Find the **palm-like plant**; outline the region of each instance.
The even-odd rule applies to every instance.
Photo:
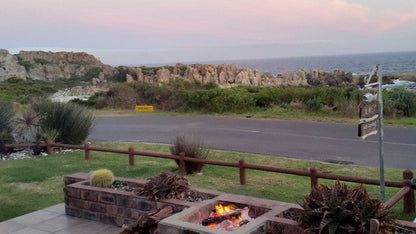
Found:
[[[38,134],[39,134],[38,115],[31,113],[32,112],[27,112],[22,115],[22,117],[14,119],[15,127],[12,133],[12,134],[16,143],[31,143],[36,142]]]

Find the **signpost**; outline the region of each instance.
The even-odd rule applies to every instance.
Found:
[[[140,112],[152,112],[154,111],[154,107],[152,106],[136,106],[135,109],[135,111]]]
[[[367,87],[378,86],[378,91],[377,95],[373,95],[368,92],[364,97],[364,102],[360,109],[360,122],[358,126],[358,135],[363,139],[371,135],[379,134],[379,157],[380,179],[380,186],[381,200],[384,201],[385,199],[385,190],[384,167],[384,142],[383,119],[383,111],[382,88],[382,69],[381,65],[377,64],[373,69],[370,75],[367,80],[365,80],[366,85],[364,86]],[[377,74],[378,80],[377,82],[371,83],[371,78]]]

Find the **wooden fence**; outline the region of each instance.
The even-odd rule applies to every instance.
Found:
[[[311,190],[317,187],[319,178],[324,179],[344,181],[372,185],[379,185],[380,181],[375,179],[359,178],[340,175],[336,175],[319,172],[315,167],[312,167],[306,171],[250,164],[246,164],[244,159],[241,159],[237,162],[227,162],[192,158],[186,157],[183,152],[179,156],[148,152],[135,151],[133,147],[129,147],[128,150],[122,150],[107,148],[92,147],[89,143],[82,145],[71,145],[49,142],[38,145],[41,147],[46,147],[48,154],[54,154],[54,148],[63,148],[84,150],[85,154],[85,160],[90,160],[90,151],[124,154],[127,154],[129,159],[129,165],[135,165],[135,155],[161,158],[177,160],[179,161],[180,173],[186,174],[185,162],[193,162],[221,166],[239,168],[240,185],[246,185],[246,169],[265,171],[309,177],[311,182]],[[413,177],[413,172],[410,170],[403,170],[403,182],[385,181],[385,186],[388,187],[400,188],[402,189],[386,202],[384,204],[386,208],[390,209],[399,201],[403,198],[403,212],[408,213],[415,212],[415,200],[414,191],[411,187],[411,183],[410,181]],[[35,147],[35,144],[10,144],[5,147],[7,148],[30,147]]]

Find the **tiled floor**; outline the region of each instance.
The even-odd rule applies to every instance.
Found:
[[[45,234],[49,233],[64,234],[74,233],[75,234],[93,234],[97,233],[104,234],[114,234],[119,233],[121,229],[118,227],[84,219],[68,216],[65,213],[65,204],[61,203],[44,209],[5,221],[0,223],[0,234]]]

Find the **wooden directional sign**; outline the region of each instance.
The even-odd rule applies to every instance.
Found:
[[[361,118],[368,118],[372,117],[377,114],[378,114],[378,103],[376,102],[373,102],[369,103],[365,103],[360,107],[360,111],[359,116]]]
[[[369,136],[372,135],[377,134],[377,124],[378,116],[374,116],[376,117],[371,119],[372,120],[361,122],[358,126],[358,136],[364,139]]]

